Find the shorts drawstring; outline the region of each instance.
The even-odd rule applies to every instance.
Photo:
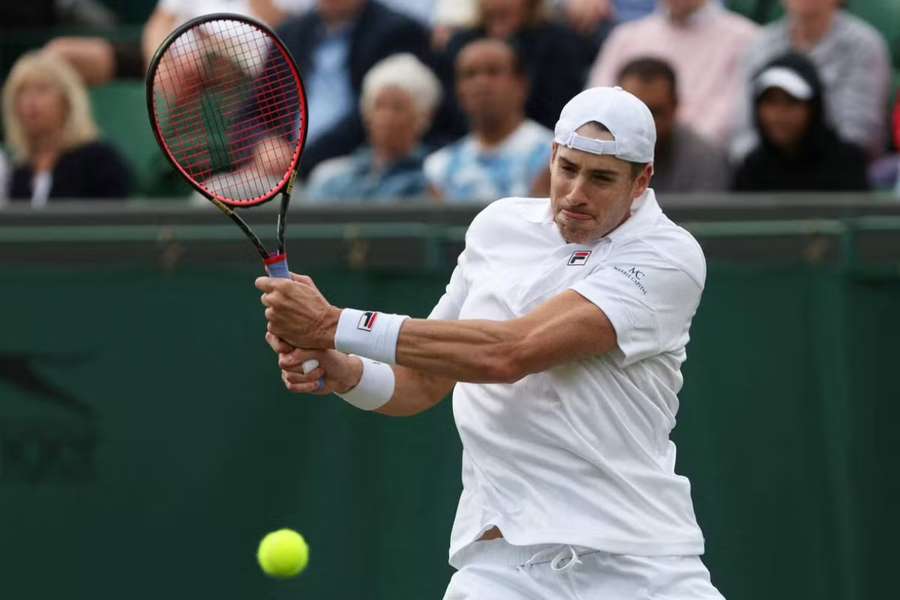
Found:
[[[550,564],[551,570],[561,573],[569,570],[582,563],[574,547],[570,545],[566,547],[568,551],[564,550],[558,553],[553,559]]]
[[[537,563],[545,562],[549,559],[551,570],[558,573],[566,572],[578,565],[583,564],[577,552],[574,547],[570,545],[566,545],[562,550],[558,550],[558,546],[544,549],[536,553],[523,564],[518,567],[520,570]]]

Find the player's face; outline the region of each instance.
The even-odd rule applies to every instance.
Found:
[[[371,105],[365,113],[370,142],[378,155],[393,158],[401,158],[410,154],[418,142],[421,129],[421,119],[413,99],[407,91],[396,87],[386,87],[377,92]]]
[[[631,164],[615,157],[596,155],[554,144],[551,162],[551,206],[554,220],[563,238],[570,243],[590,244],[601,238],[624,222],[630,214],[631,204],[647,189],[652,173],[652,167],[648,165],[638,177],[634,177]]]
[[[758,103],[758,118],[762,132],[766,139],[776,146],[786,150],[793,150],[801,143],[809,128],[812,117],[812,110],[808,103],[794,98],[782,90],[773,88],[765,92]]]
[[[633,94],[646,104],[653,115],[656,127],[658,143],[665,143],[671,136],[675,124],[677,108],[674,92],[666,79],[659,77],[649,80],[635,76],[625,78],[621,82],[621,88]]]
[[[16,112],[22,126],[28,136],[46,135],[60,131],[64,127],[67,111],[67,103],[57,85],[42,76],[26,79],[19,89],[16,98]]]
[[[514,57],[512,49],[502,42],[486,40],[472,43],[464,48],[457,59],[456,77],[457,89],[460,105],[475,127],[485,120],[494,120],[504,118],[512,111],[521,111],[525,101],[525,82],[514,70]]]

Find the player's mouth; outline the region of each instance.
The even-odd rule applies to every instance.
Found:
[[[565,218],[580,221],[586,221],[592,219],[592,215],[586,213],[564,208],[560,210]]]

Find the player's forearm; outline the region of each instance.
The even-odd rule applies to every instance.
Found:
[[[425,411],[437,405],[450,391],[455,383],[452,379],[425,373],[406,367],[395,365],[393,368],[395,376],[395,389],[390,401],[375,411],[381,414],[398,417],[415,415]]]
[[[487,383],[500,383],[516,381],[527,373],[527,359],[522,352],[526,335],[513,321],[503,322],[480,320],[446,321],[410,319],[402,327],[397,347],[397,363],[418,370],[459,381]]]

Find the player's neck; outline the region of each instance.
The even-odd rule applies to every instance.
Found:
[[[791,23],[791,37],[796,48],[803,50],[809,50],[816,46],[830,31],[834,22],[835,11],[829,10],[824,10],[818,13],[807,15],[794,19]]]

